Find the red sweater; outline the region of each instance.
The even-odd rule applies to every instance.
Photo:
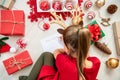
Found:
[[[78,74],[78,70],[76,64],[76,59],[71,57],[66,54],[59,54],[56,59],[56,63],[57,69],[56,71],[53,67],[45,65],[46,66],[43,66],[41,70],[37,80],[79,80]],[[94,57],[88,57],[88,60],[92,61],[93,65],[92,68],[84,68],[84,75],[86,79],[87,80],[96,80],[96,79],[100,65],[100,62],[98,58]]]

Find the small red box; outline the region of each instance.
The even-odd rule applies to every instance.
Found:
[[[24,35],[25,23],[24,12],[21,10],[0,10],[0,34],[7,35],[22,35],[23,36]]]
[[[7,71],[9,75],[17,71],[21,70],[21,69],[26,67],[32,64],[33,62],[30,56],[28,51],[27,50],[25,51],[20,53],[15,56],[3,61],[4,67],[5,65],[6,71]]]

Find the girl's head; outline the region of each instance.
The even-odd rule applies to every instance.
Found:
[[[75,54],[76,52],[77,58],[77,64],[79,72],[79,73],[82,77],[84,64],[86,57],[87,57],[90,46],[91,40],[91,36],[90,31],[86,28],[84,28],[80,25],[73,25],[68,27],[63,31],[63,40],[65,44],[65,46],[66,46],[68,50],[70,55]]]

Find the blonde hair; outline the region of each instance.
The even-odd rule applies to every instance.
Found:
[[[84,74],[83,68],[84,69],[85,60],[87,56],[89,49],[91,41],[91,35],[88,29],[86,28],[81,27],[83,26],[77,25],[73,25],[71,26],[70,26],[64,30],[63,37],[64,42],[69,51],[69,53],[70,55],[74,53],[77,53],[77,62],[78,72],[81,77],[85,80],[85,78],[83,74]]]

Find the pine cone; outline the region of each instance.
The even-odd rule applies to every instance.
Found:
[[[108,6],[107,11],[108,13],[113,14],[117,11],[118,7],[116,6],[118,5],[112,4]]]
[[[97,42],[95,42],[95,46],[98,48],[102,51],[106,53],[107,54],[111,54],[112,53],[110,49],[103,43]]]

